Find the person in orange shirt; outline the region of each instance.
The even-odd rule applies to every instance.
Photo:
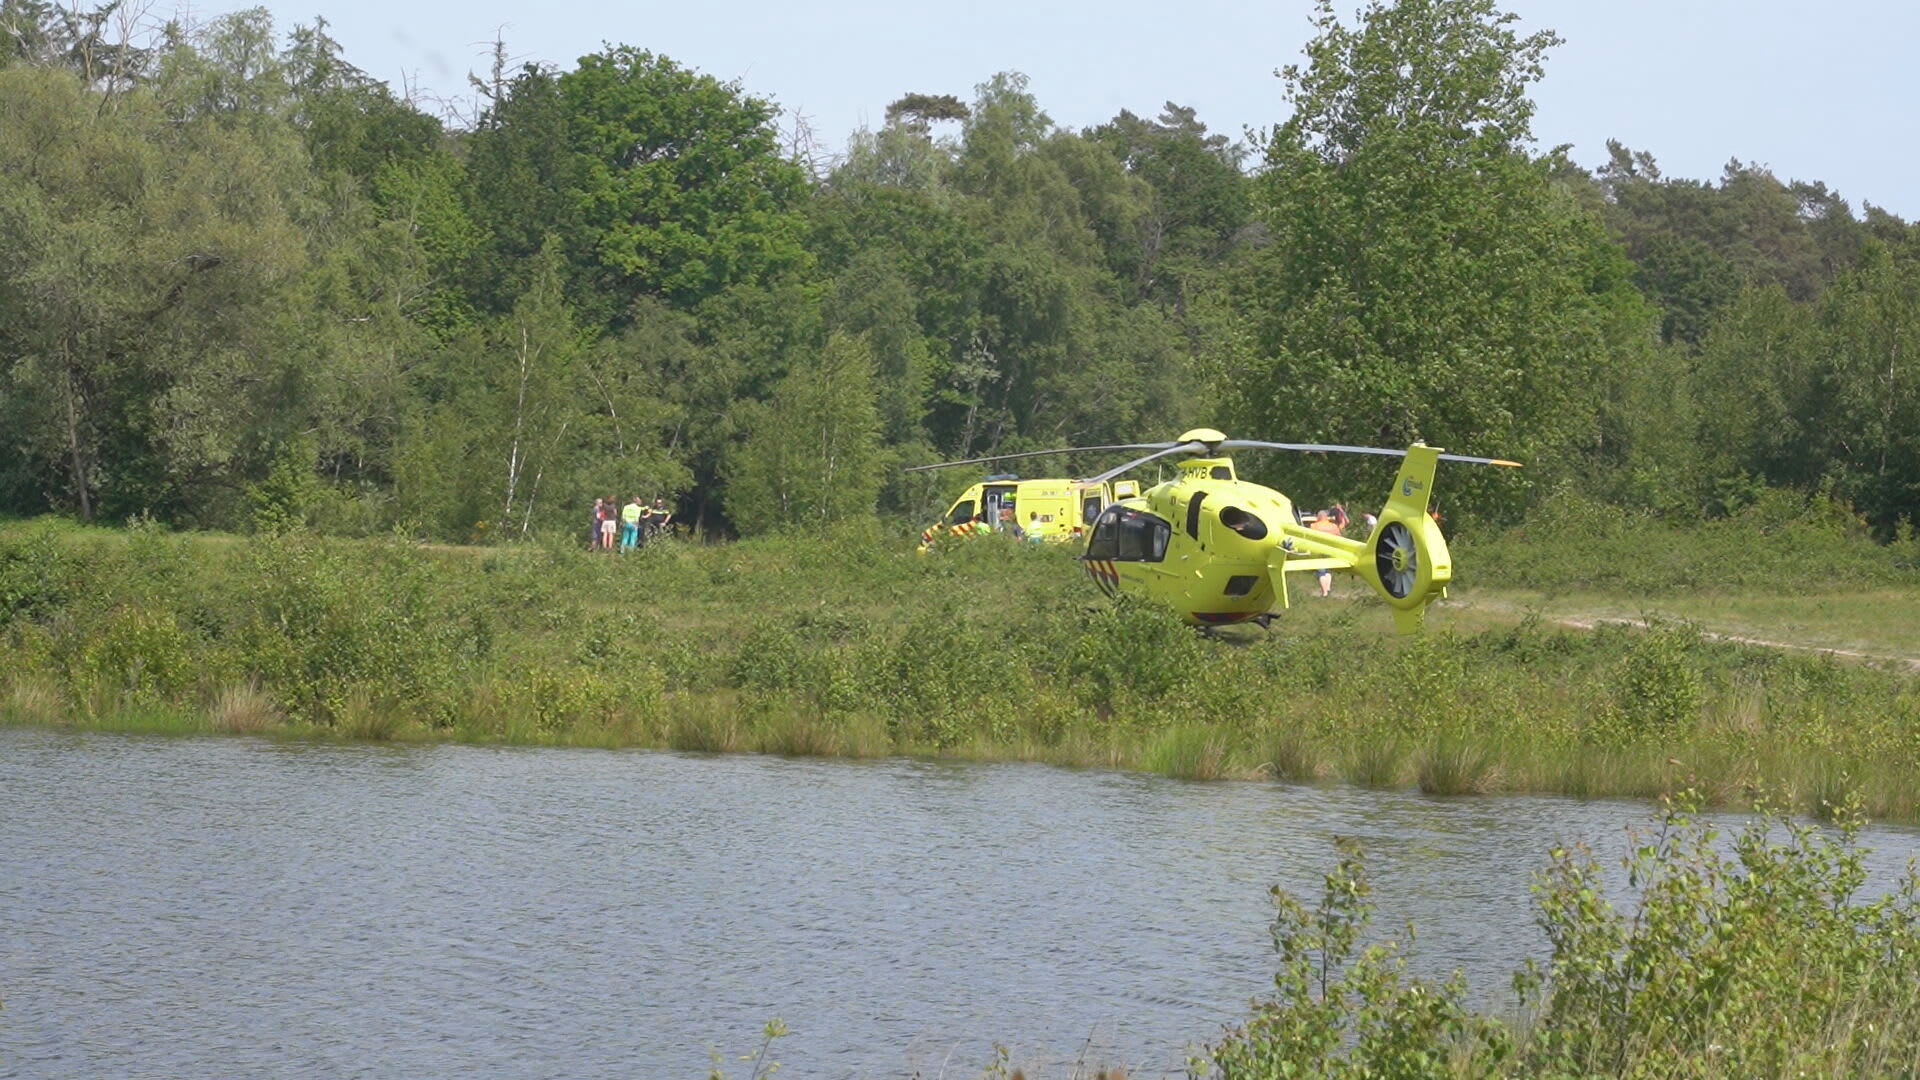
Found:
[[[1342,535],[1341,527],[1331,516],[1328,511],[1323,509],[1317,512],[1315,520],[1308,527],[1314,530],[1337,536]],[[1321,597],[1330,597],[1332,584],[1331,570],[1323,568],[1316,572]]]

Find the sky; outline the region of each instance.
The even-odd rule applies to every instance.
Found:
[[[496,32],[513,58],[565,67],[608,42],[636,45],[727,80],[803,116],[829,150],[859,126],[879,126],[887,103],[909,91],[972,97],[973,87],[1000,70],[1024,72],[1038,101],[1056,123],[1077,128],[1103,123],[1123,108],[1151,116],[1168,100],[1194,107],[1211,129],[1235,136],[1282,121],[1288,111],[1274,69],[1296,60],[1311,33],[1309,0],[1147,2],[1140,0],[965,0],[915,7],[877,0],[742,0],[721,4],[563,0],[302,0],[307,9],[270,5],[283,26],[324,16],[351,63],[400,87],[472,106],[465,74],[486,69]],[[1865,200],[1909,219],[1920,218],[1920,92],[1912,43],[1920,39],[1920,3],[1836,0],[1818,6],[1783,0],[1504,0],[1526,29],[1553,28],[1566,42],[1548,54],[1545,79],[1534,88],[1536,136],[1542,148],[1570,143],[1574,160],[1591,168],[1604,162],[1609,137],[1653,154],[1665,176],[1713,180],[1731,158],[1764,165],[1783,180],[1821,180],[1859,207]],[[198,20],[247,5],[228,1],[187,9]]]

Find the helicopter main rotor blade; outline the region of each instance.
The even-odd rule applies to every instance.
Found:
[[[1108,470],[1095,476],[1084,478],[1081,483],[1104,483],[1139,466],[1173,454],[1205,452],[1209,449],[1205,444],[1195,441],[1183,443],[1167,444],[1153,453]]]
[[[1046,450],[1008,453],[904,468],[903,472],[924,471],[991,462],[1071,453],[1125,450],[1164,449],[1178,445],[1174,443],[1144,443],[1081,447],[1075,447]]]
[[[1283,443],[1235,439],[1222,441],[1219,445],[1223,448],[1256,448],[1307,452],[1359,454],[1398,457],[1406,457],[1405,449],[1398,449],[1326,444]],[[1447,453],[1440,453],[1437,459],[1465,463],[1512,467],[1521,467],[1521,463],[1505,459],[1478,457]]]

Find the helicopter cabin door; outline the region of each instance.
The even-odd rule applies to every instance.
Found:
[[[1008,531],[1018,519],[1016,493],[1016,484],[989,484],[984,489],[981,512],[984,521],[995,531]]]
[[[1115,595],[1127,584],[1147,588],[1175,574],[1164,565],[1172,532],[1171,524],[1151,513],[1114,503],[1098,518],[1081,562],[1097,585],[1110,595]]]

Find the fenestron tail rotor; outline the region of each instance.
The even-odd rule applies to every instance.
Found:
[[[1375,545],[1376,570],[1383,589],[1394,599],[1405,599],[1412,594],[1418,577],[1419,565],[1419,550],[1411,531],[1402,521],[1390,521],[1380,528]]]
[[[1451,556],[1441,530],[1428,511],[1437,462],[1444,457],[1434,448],[1417,444],[1408,450],[1379,515],[1379,523],[1366,543],[1366,555],[1355,569],[1378,589],[1383,599],[1393,610],[1396,623],[1405,633],[1420,628],[1427,605],[1443,595],[1451,578]]]

